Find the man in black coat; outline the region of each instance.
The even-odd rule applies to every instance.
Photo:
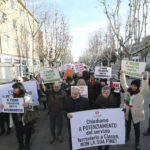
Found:
[[[99,95],[96,100],[95,104],[95,108],[98,109],[115,108],[117,107],[116,101],[117,101],[115,97],[111,94],[111,90],[109,86],[104,86],[102,89],[102,94]],[[105,148],[105,150],[109,150],[109,145],[106,145]],[[102,147],[104,146],[100,146],[99,145],[98,150],[102,150]]]

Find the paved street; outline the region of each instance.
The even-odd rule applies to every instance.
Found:
[[[48,116],[47,111],[42,110],[42,107],[40,107],[40,115],[41,113],[40,119],[37,123],[35,127],[36,127],[36,132],[32,137],[32,143],[31,150],[69,150],[68,143],[68,137],[66,125],[66,121],[64,121],[65,125],[64,126],[63,133],[64,141],[63,143],[59,143],[57,140],[54,144],[50,145],[49,142],[50,133],[49,126],[49,120]],[[150,108],[149,110],[148,105],[150,102],[150,88],[145,98],[145,105],[146,119],[141,125],[141,150],[149,150],[150,148],[150,136],[148,137],[143,137],[142,133],[147,127],[148,118],[150,115]],[[5,136],[1,136],[0,139],[0,150],[17,150],[17,143],[14,130],[13,128],[11,135],[7,137]],[[125,145],[119,146],[111,146],[110,150],[134,150],[134,133],[133,128],[132,126],[131,138],[130,142]],[[87,150],[93,150],[97,148],[95,148],[91,148]]]

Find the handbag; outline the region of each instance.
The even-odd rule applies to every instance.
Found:
[[[31,111],[27,111],[24,116],[24,120],[25,124],[34,123],[39,119],[40,115],[38,111],[39,110],[35,110]]]

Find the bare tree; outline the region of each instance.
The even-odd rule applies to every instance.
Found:
[[[69,26],[65,18],[61,13],[56,10],[52,13],[51,14],[47,14],[47,19],[44,23],[43,30],[43,40],[44,44],[43,47],[43,51],[41,52],[44,57],[48,62],[50,66],[55,62],[59,61],[60,62],[64,60],[68,56],[69,52],[71,54],[69,51],[71,47],[71,41],[72,37],[70,35]]]
[[[146,0],[129,0],[129,5],[128,3],[129,11],[128,17],[127,19],[127,23],[125,27],[125,35],[124,35],[120,32],[122,31],[121,27],[120,10],[121,0],[116,0],[116,2],[115,9],[113,10],[110,8],[107,0],[103,0],[101,1],[104,7],[106,16],[109,21],[111,28],[117,40],[117,46],[118,54],[122,53],[129,58],[130,61],[132,57],[132,56],[140,52],[143,50],[147,49],[147,45],[145,45],[141,49],[140,44],[142,37],[147,35],[146,31],[148,14],[148,6],[149,2]],[[137,47],[136,53],[134,50],[133,52],[133,47],[136,43]],[[141,59],[142,61],[142,57],[141,55]]]

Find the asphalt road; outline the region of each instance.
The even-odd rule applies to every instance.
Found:
[[[34,135],[32,137],[31,144],[32,142],[31,149],[32,150],[69,150],[68,143],[68,135],[66,121],[64,118],[64,124],[63,133],[62,135],[64,139],[64,142],[62,143],[58,143],[60,142],[56,141],[52,144],[49,144],[50,133],[49,124],[49,117],[47,111],[48,110],[43,110],[43,109],[40,105],[39,111],[40,109],[40,119],[35,126],[36,131]],[[148,119],[150,116],[150,109],[148,106],[150,102],[150,87],[145,97],[145,102],[144,106],[145,108],[146,120],[141,123],[141,150],[150,150],[150,136],[146,137],[145,138],[142,134],[145,130],[147,127],[148,123]],[[15,131],[13,127],[11,134],[8,136],[1,136],[0,139],[0,150],[17,150],[18,144],[17,146],[17,141],[15,135]],[[133,127],[132,125],[131,137],[130,141],[127,144],[118,146],[110,146],[110,150],[134,150],[134,132]],[[95,150],[98,148],[89,148],[86,150]]]

